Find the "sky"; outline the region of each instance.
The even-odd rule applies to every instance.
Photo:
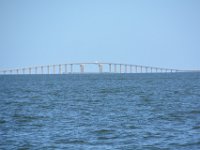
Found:
[[[0,69],[23,67],[39,65],[70,63],[75,62],[92,62],[96,61],[103,62],[124,63],[153,66],[181,69],[200,69],[200,0],[16,0],[0,0]]]

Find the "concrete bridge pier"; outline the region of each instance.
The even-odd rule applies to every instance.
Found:
[[[118,65],[114,64],[114,72],[117,73],[117,66]]]
[[[62,72],[62,68],[60,63],[59,65],[59,74],[63,73]]]
[[[146,73],[148,73],[148,67],[145,67]]]
[[[65,74],[67,74],[67,64],[65,64]]]
[[[127,73],[127,65],[125,65],[125,73]]]
[[[16,73],[19,74],[19,69],[16,69]]]
[[[109,64],[109,73],[111,73],[111,68],[112,70],[111,65],[111,64]]]
[[[43,66],[41,66],[41,74],[43,74]]]
[[[72,74],[73,72],[73,64],[70,64],[70,68]]]
[[[51,73],[49,71],[49,64],[47,67],[47,74]]]
[[[53,65],[53,74],[55,74],[55,65]]]
[[[29,68],[29,74],[31,74],[31,68]]]
[[[98,64],[99,69],[99,73],[102,73],[103,71],[103,65],[102,64]]]
[[[84,65],[82,64],[80,64],[80,72],[83,73],[84,73]]]
[[[112,69],[111,66],[112,68],[111,64],[107,64],[109,65],[109,72],[110,74],[112,70],[110,69]]]
[[[35,74],[37,74],[37,67],[35,67]]]
[[[22,69],[23,74],[25,74],[25,68]]]
[[[122,73],[122,64],[120,64],[120,73]]]
[[[130,67],[130,73],[132,73],[132,65],[128,66]]]

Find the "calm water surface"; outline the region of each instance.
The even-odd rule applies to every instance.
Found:
[[[196,150],[200,149],[200,73],[173,73],[171,74],[101,74],[69,75],[16,75],[0,76],[0,149],[86,149],[105,150],[103,149],[136,150],[155,150],[159,149]]]

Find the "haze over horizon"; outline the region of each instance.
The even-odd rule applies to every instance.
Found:
[[[200,1],[196,0],[167,0],[169,1],[154,0],[150,1],[146,0],[137,0],[133,1],[129,0],[108,0],[110,1],[103,0],[99,1],[85,0],[64,1],[46,0],[41,1],[37,0],[32,1],[22,0],[0,0],[0,69],[52,64],[76,62],[114,62],[153,66],[170,68],[185,69],[200,69],[200,27]]]

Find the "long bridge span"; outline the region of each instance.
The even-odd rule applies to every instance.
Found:
[[[187,71],[181,70],[168,68],[164,68],[148,66],[138,65],[128,64],[118,63],[114,63],[96,62],[98,61],[94,62],[74,63],[59,64],[49,65],[35,66],[31,67],[27,67],[11,69],[1,70],[0,73],[1,75],[17,74],[61,74],[80,73],[168,73],[185,72],[189,72]],[[92,65],[95,69],[96,70],[90,72],[86,71],[86,68],[90,67]],[[76,70],[73,69],[77,68],[76,69]]]

